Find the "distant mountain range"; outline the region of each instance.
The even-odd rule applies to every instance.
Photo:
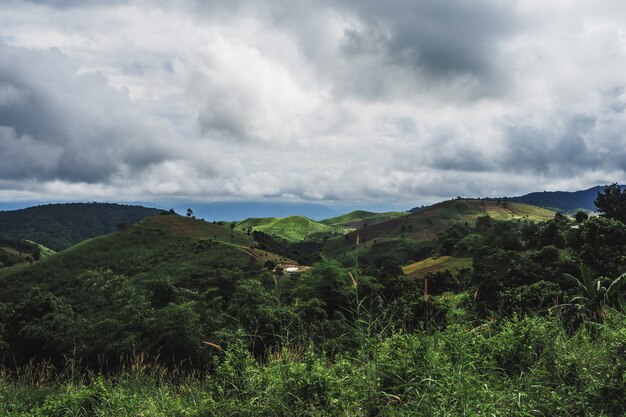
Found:
[[[606,186],[596,186],[589,189],[571,192],[565,191],[553,191],[533,192],[522,196],[491,198],[486,198],[486,200],[506,200],[510,202],[515,202],[529,204],[553,210],[564,213],[572,214],[576,211],[581,210],[590,212],[594,212],[596,209],[594,202],[598,193],[603,191]],[[410,212],[414,213],[425,209],[427,206],[413,207]],[[626,185],[621,185],[622,189],[626,189]]]
[[[581,209],[592,212],[597,210],[594,203],[598,193],[603,191],[605,186],[596,186],[588,189],[573,192],[557,191],[549,192],[547,191],[530,193],[522,196],[514,197],[508,197],[508,201],[525,203],[556,210],[561,212],[568,213],[576,211]],[[622,189],[626,188],[623,184]]]

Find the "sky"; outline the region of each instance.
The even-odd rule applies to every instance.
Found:
[[[0,202],[55,200],[142,201],[185,199],[204,202],[227,201],[264,201],[411,207],[457,196],[504,196],[544,190],[575,190],[626,180],[626,3],[622,0],[518,0],[316,0],[153,0],[3,0],[0,4]]]

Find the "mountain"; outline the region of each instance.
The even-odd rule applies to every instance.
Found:
[[[138,279],[165,276],[169,277],[175,282],[186,282],[188,286],[205,286],[209,277],[220,275],[220,270],[243,270],[253,266],[257,269],[269,260],[284,267],[298,266],[295,261],[260,249],[250,237],[235,230],[216,224],[176,215],[156,215],[145,219],[127,229],[86,240],[63,251],[43,258],[37,262],[0,269],[0,287],[12,289],[0,293],[4,301],[10,299],[15,291],[19,292],[35,286],[62,296],[72,296],[75,289],[82,285],[81,276],[88,271],[104,270]]]
[[[299,241],[324,238],[326,236],[341,235],[355,229],[340,226],[324,224],[302,216],[291,216],[284,218],[250,218],[234,224],[235,229],[245,232],[249,230],[259,231],[264,233],[290,241]]]
[[[596,186],[588,189],[572,192],[560,191],[546,192],[535,192],[521,196],[515,197],[509,197],[507,201],[525,203],[557,210],[566,213],[570,213],[581,209],[592,212],[596,210],[594,202],[598,192],[604,192],[604,186]],[[626,186],[622,185],[622,191]]]
[[[552,219],[556,212],[528,204],[508,202],[498,202],[489,200],[456,199],[435,204],[417,212],[413,213],[370,226],[364,227],[349,233],[342,239],[332,239],[324,250],[331,252],[346,246],[354,246],[358,235],[361,244],[367,244],[381,239],[398,238],[420,241],[429,241],[435,239],[437,234],[456,222],[474,222],[478,216],[488,215],[497,220],[508,220],[525,219],[533,221],[542,221]]]
[[[389,220],[407,215],[409,213],[401,212],[389,212],[379,213],[361,210],[358,210],[345,214],[320,221],[325,224],[341,226],[353,228],[360,228],[366,225],[374,225]]]
[[[156,214],[162,213],[162,210],[152,208],[106,203],[67,203],[65,204],[51,204],[10,211],[0,211],[0,236],[16,239],[30,240],[55,250],[61,250],[86,239],[114,231],[121,226],[134,224],[146,217]]]

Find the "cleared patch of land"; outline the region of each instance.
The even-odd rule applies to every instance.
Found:
[[[472,269],[472,258],[457,258],[450,256],[443,256],[436,258],[428,258],[424,260],[402,267],[404,274],[410,277],[422,277],[429,273],[451,270],[449,271],[457,271],[463,269]]]
[[[235,229],[244,232],[251,230],[255,230],[290,241],[300,241],[319,238],[323,238],[324,236],[341,235],[349,232],[355,229],[345,227],[325,224],[317,222],[302,216],[291,216],[284,218],[251,218],[235,223]]]
[[[217,240],[231,243],[252,245],[254,240],[236,230],[231,230],[230,227],[182,216],[172,215],[158,215],[150,217],[139,223],[138,227],[145,228],[152,228],[165,231],[171,234],[192,239],[205,240]]]
[[[323,220],[320,222],[329,225],[335,225],[358,229],[364,227],[365,227],[408,215],[410,213],[404,212],[388,212],[378,213],[361,210],[357,210],[343,215]]]
[[[351,232],[347,236],[346,243],[355,244],[358,235],[361,245],[376,239],[389,238],[406,238],[419,241],[435,239],[438,233],[444,230],[452,224],[457,222],[472,224],[478,217],[488,215],[496,220],[514,220],[545,221],[553,218],[556,212],[523,203],[510,203],[487,200],[451,200],[436,204],[418,212],[405,216],[397,218]]]

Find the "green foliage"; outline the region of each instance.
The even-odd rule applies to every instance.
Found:
[[[593,217],[578,225],[560,214],[540,223],[520,218],[506,221],[476,213],[477,206],[503,215],[516,206],[460,200],[438,207],[438,224],[431,227],[433,241],[387,238],[348,248],[350,237],[342,238],[334,253],[335,238],[326,242],[325,250],[339,259],[320,256],[321,242],[293,243],[258,232],[242,233],[223,226],[177,216],[157,216],[115,233],[92,239],[30,265],[16,265],[0,272],[0,416],[148,416],[295,415],[326,416],[422,415],[621,416],[626,412],[626,324],[624,299],[626,230],[620,221]],[[301,259],[321,258],[303,273],[272,272],[267,258],[252,256],[256,245],[266,245],[283,255],[299,251]],[[426,269],[440,264],[474,266],[458,270]],[[406,235],[418,233],[409,223],[403,224]],[[451,253],[453,257],[427,258],[435,253]],[[459,212],[477,221],[459,221]],[[400,266],[418,258],[424,261],[404,266],[404,275]],[[379,228],[383,223],[366,227],[362,231]]]
[[[454,325],[434,333],[420,330],[413,332],[395,331],[390,334],[377,333],[365,338],[355,354],[327,357],[310,344],[301,346],[286,344],[262,361],[256,360],[246,348],[245,335],[239,331],[224,352],[216,354],[218,365],[205,378],[176,370],[172,372],[137,360],[126,370],[114,376],[83,377],[70,372],[58,375],[47,372],[26,372],[11,379],[0,373],[0,414],[7,417],[28,416],[190,416],[265,416],[284,415],[317,416],[421,415],[442,416],[457,415],[622,416],[626,410],[625,360],[626,336],[624,316],[616,317],[592,329],[584,327],[569,335],[557,317],[530,317],[487,322],[477,325]]]
[[[32,207],[20,210],[0,212],[0,229],[5,236],[17,239],[25,239],[37,242],[55,250],[61,250],[86,239],[115,231],[120,223],[131,225],[146,217],[161,213],[161,210],[137,206],[102,203],[69,203],[67,204],[54,204]]]
[[[340,235],[348,232],[354,229],[339,226],[323,224],[312,220],[302,216],[293,216],[284,218],[250,218],[234,224],[235,229],[245,231],[250,227],[254,231],[258,231],[290,241],[296,241],[320,239],[324,237],[329,237],[333,235]]]
[[[597,197],[594,202],[599,212],[605,217],[619,221],[626,224],[626,190],[623,190],[621,186],[615,183],[605,187],[603,192],[598,192]]]
[[[616,220],[602,217],[594,217],[585,222],[578,230],[579,234],[575,248],[576,252],[585,265],[589,267],[594,274],[600,276],[616,276],[622,273],[626,268],[626,225]]]

